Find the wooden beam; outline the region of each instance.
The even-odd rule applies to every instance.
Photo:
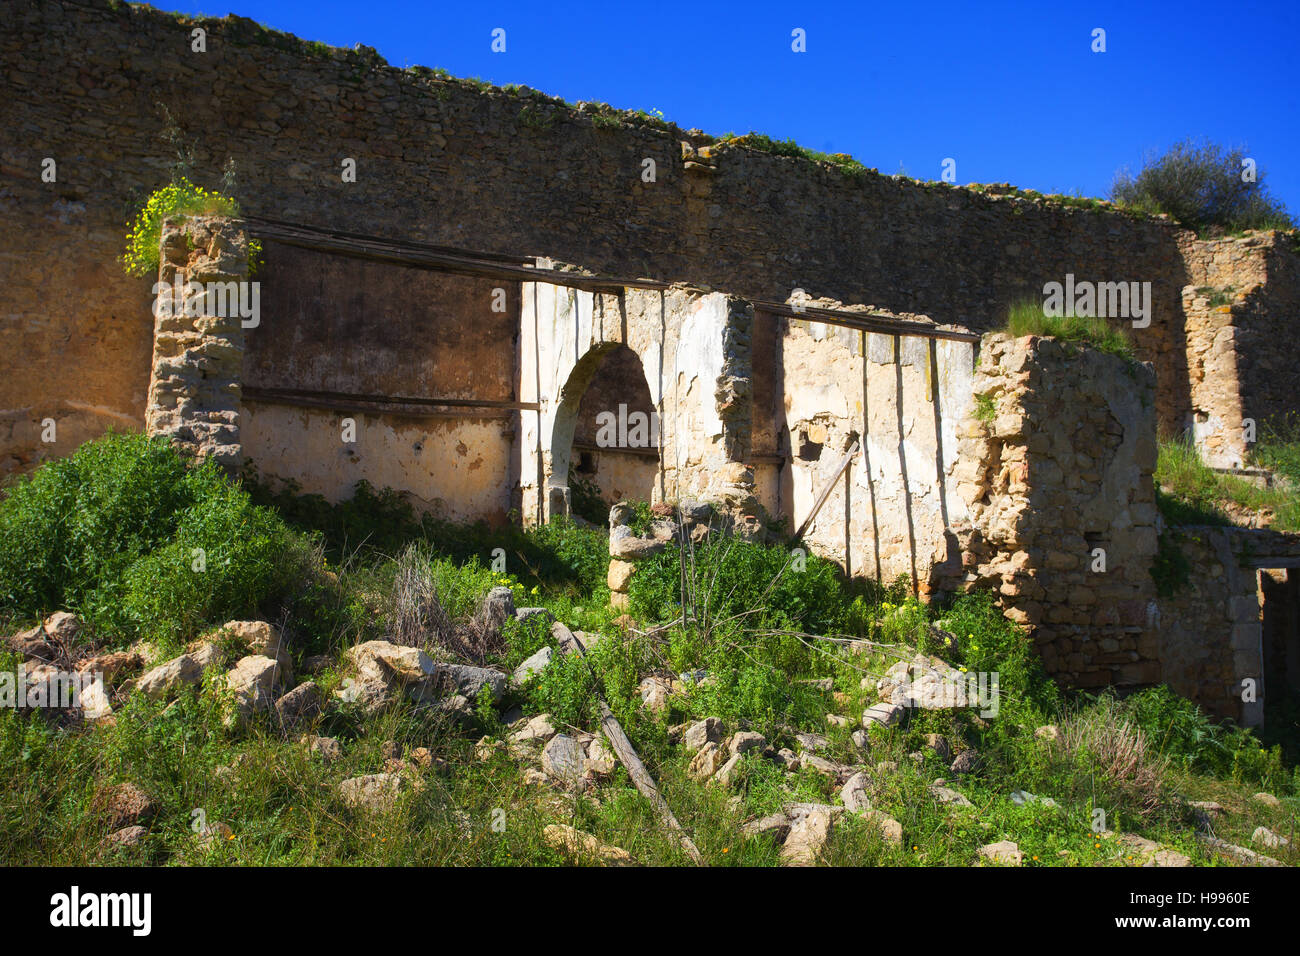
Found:
[[[833,475],[823,488],[816,499],[811,511],[799,528],[794,537],[796,542],[802,538],[814,520],[841,476],[847,468],[858,451],[860,446],[859,441],[854,441],[836,466]]]
[[[537,282],[617,295],[628,289],[661,291],[673,288],[673,283],[657,279],[596,275],[540,268],[522,257],[470,250],[408,240],[376,237],[258,217],[243,218],[250,236],[316,251],[426,269],[490,278]],[[758,310],[797,319],[812,320],[862,331],[979,343],[979,333],[934,326],[881,313],[869,313],[810,306],[796,308],[789,303],[761,299],[749,299]]]
[[[619,723],[610,710],[603,696],[598,691],[597,698],[601,716],[601,726],[614,751],[627,770],[638,790],[648,799],[667,827],[693,862],[700,866],[705,865],[705,861],[692,841],[679,824]],[[581,641],[561,622],[557,621],[551,627],[562,647],[567,645],[576,650],[587,665],[594,681],[595,675],[586,659],[586,650]]]
[[[256,398],[296,398],[345,401],[354,403],[393,404],[471,408],[485,408],[515,410],[540,410],[540,405],[536,403],[494,400],[378,395],[347,393],[334,391],[247,386],[242,390],[245,395]]]

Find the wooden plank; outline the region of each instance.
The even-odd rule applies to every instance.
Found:
[[[796,542],[802,539],[841,476],[859,450],[859,442],[855,441],[845,453],[843,457],[837,465],[831,478],[824,487],[816,499],[812,509],[794,536]]]
[[[490,278],[540,282],[594,292],[621,294],[625,289],[667,290],[674,284],[658,279],[595,275],[538,268],[522,258],[406,240],[375,237],[257,217],[244,218],[249,234],[255,237],[322,252],[396,264]],[[816,321],[863,331],[979,343],[980,334],[949,328],[941,328],[880,313],[867,313],[808,306],[796,310],[790,303],[755,298],[750,300],[756,309],[773,314]]]
[[[693,862],[700,866],[706,865],[701,854],[676,819],[619,723],[610,710],[603,696],[598,693],[597,698],[601,715],[601,727],[613,750],[625,767],[637,788],[650,802],[667,827]],[[561,622],[557,621],[551,626],[561,646],[568,645],[575,649],[586,663],[586,650],[581,641]],[[595,681],[595,674],[587,663],[588,669]]]
[[[394,404],[518,410],[539,410],[541,406],[537,403],[491,400],[359,394],[318,390],[258,387],[249,385],[242,390],[246,396],[260,398],[298,398],[346,401],[356,403]]]

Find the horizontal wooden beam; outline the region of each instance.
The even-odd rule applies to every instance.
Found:
[[[539,403],[492,400],[360,394],[333,391],[246,386],[242,389],[244,396],[266,398],[303,398],[346,401],[356,403],[379,404],[391,404],[520,410],[540,410]]]
[[[592,292],[620,295],[627,289],[666,291],[674,284],[657,279],[596,275],[540,268],[523,258],[406,240],[375,237],[257,217],[245,217],[246,229],[252,237],[322,252],[405,266],[504,280],[540,282]],[[806,319],[868,332],[978,343],[980,334],[934,326],[881,313],[868,313],[809,306],[796,308],[789,303],[750,298],[757,310],[798,319]]]

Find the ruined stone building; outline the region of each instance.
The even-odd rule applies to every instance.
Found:
[[[1,124],[13,134],[0,146],[0,473],[23,472],[111,428],[150,428],[203,453],[339,501],[364,479],[448,520],[545,521],[572,508],[572,479],[597,488],[605,500],[724,500],[756,522],[761,514],[799,528],[823,500],[803,539],[851,573],[889,581],[906,574],[924,596],[992,586],[1009,616],[1030,627],[1049,670],[1074,686],[1167,684],[1216,712],[1257,722],[1261,704],[1241,700],[1241,681],[1300,683],[1295,608],[1300,546],[1292,536],[1248,528],[1183,529],[1192,584],[1163,598],[1150,577],[1162,530],[1152,483],[1159,431],[1192,433],[1208,463],[1236,468],[1248,453],[1244,422],[1274,419],[1295,408],[1294,344],[1285,331],[1300,305],[1300,258],[1282,233],[1206,241],[1166,220],[997,188],[925,183],[773,154],[639,116],[387,66],[371,51],[322,49],[235,18],[206,21],[207,53],[191,52],[188,21],[148,9],[91,1],[17,3],[0,28]],[[256,324],[217,315],[154,314],[154,281],[125,277],[120,264],[126,218],[169,177],[173,159],[159,135],[168,115],[194,149],[194,177],[211,185],[233,157],[244,218],[172,221],[164,235],[160,281],[246,282],[249,239],[262,243]],[[1149,310],[1131,331],[1143,364],[1043,340],[994,334],[1015,302],[1041,302],[1046,283],[1078,280],[1121,288],[1149,283]]]

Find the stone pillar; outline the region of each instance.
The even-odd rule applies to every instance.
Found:
[[[1150,571],[1158,549],[1153,477],[1157,452],[1154,372],[1147,366],[1045,337],[1013,338],[1002,333],[985,335],[972,387],[976,400],[974,414],[964,424],[954,476],[971,520],[963,531],[967,588],[993,587],[1008,617],[1029,627],[1049,673],[1073,686],[1148,685],[1162,680],[1156,628],[1156,590]]]
[[[1186,349],[1192,420],[1190,424],[1195,444],[1203,459],[1210,467],[1239,468],[1247,464],[1248,446],[1245,440],[1242,389],[1238,371],[1238,331],[1233,304],[1211,304],[1218,301],[1208,294],[1216,291],[1189,286],[1183,290],[1183,308],[1185,317]]]
[[[222,217],[196,216],[167,220],[162,227],[159,278],[155,291],[154,348],[146,414],[146,433],[165,436],[181,450],[201,460],[211,457],[232,474],[242,465],[239,422],[245,323],[251,328],[259,319],[257,285],[248,281],[248,239],[239,223]]]

